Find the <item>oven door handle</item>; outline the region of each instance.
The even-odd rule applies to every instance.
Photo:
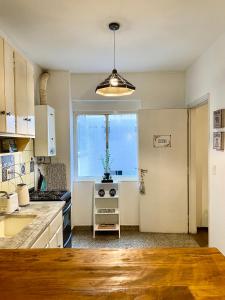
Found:
[[[67,212],[72,206],[71,202],[68,207],[67,207],[65,211],[63,211],[63,215],[65,215]]]

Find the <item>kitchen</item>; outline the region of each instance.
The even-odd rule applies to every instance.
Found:
[[[0,276],[1,298],[6,299],[140,299],[204,299],[209,298],[224,299],[225,269],[224,214],[224,154],[223,150],[224,110],[224,71],[223,56],[225,45],[225,26],[222,1],[216,5],[199,0],[194,3],[183,1],[143,1],[130,5],[128,1],[109,3],[93,1],[60,1],[57,5],[51,0],[46,1],[45,5],[33,1],[9,0],[0,2],[0,211],[0,253],[1,269]],[[192,111],[207,105],[199,129],[195,127],[200,117]],[[213,117],[221,118],[221,124],[215,126]],[[204,144],[197,143],[204,130]],[[206,234],[204,243],[197,240]],[[125,11],[130,6],[130,17]],[[192,142],[195,130],[197,140]],[[202,4],[207,14],[203,14]]]

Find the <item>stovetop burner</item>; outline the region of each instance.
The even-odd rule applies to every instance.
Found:
[[[30,193],[30,200],[33,201],[67,201],[71,199],[71,193],[67,191],[34,191]]]

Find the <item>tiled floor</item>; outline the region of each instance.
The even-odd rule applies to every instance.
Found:
[[[73,238],[73,248],[143,248],[176,247],[195,247],[206,246],[206,240],[199,235],[179,234],[173,234],[151,233],[141,233],[136,230],[126,230],[121,232],[121,237],[119,240],[117,234],[105,233],[98,233],[95,239],[93,239],[91,230],[85,230],[75,230]]]

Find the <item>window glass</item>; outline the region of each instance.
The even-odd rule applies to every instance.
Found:
[[[114,176],[137,177],[137,166],[138,162],[137,155],[137,118],[136,114],[123,114],[121,115],[109,115],[107,119],[105,115],[79,115],[77,119],[77,128],[78,170],[78,178],[91,177],[102,177],[104,172],[102,161],[105,157],[106,145],[106,123],[108,118],[109,131],[108,134],[109,141],[110,164],[111,174]]]
[[[137,176],[137,119],[136,114],[125,114],[121,115],[109,115],[109,145],[111,161],[111,169],[112,173],[116,175],[131,176]]]
[[[105,154],[105,115],[79,115],[77,121],[77,135],[78,157],[78,177],[97,177],[103,175],[103,167],[101,161]]]

